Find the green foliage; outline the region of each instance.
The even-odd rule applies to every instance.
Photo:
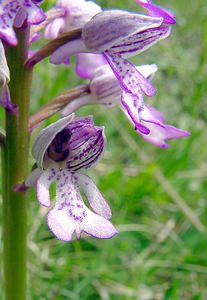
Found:
[[[177,13],[177,23],[170,37],[133,59],[136,64],[156,63],[159,68],[154,81],[158,91],[157,96],[153,99],[146,99],[165,113],[167,122],[191,132],[190,138],[170,142],[171,148],[167,150],[160,150],[147,143],[138,136],[118,108],[88,107],[80,110],[78,114],[94,114],[96,123],[105,126],[108,143],[104,158],[91,173],[94,179],[111,206],[113,213],[113,223],[117,225],[120,234],[111,240],[83,239],[79,242],[66,243],[56,240],[48,230],[45,219],[46,210],[39,207],[33,190],[28,192],[29,212],[28,238],[29,254],[29,280],[28,300],[62,300],[66,299],[79,300],[93,299],[114,300],[207,300],[207,243],[206,230],[200,231],[194,218],[199,218],[205,229],[207,224],[206,215],[207,211],[206,200],[207,191],[206,186],[207,162],[206,141],[207,117],[205,100],[207,92],[206,75],[207,51],[207,5],[204,0],[194,1],[169,1],[155,1]],[[62,91],[83,82],[75,76],[73,68],[66,66],[52,66],[45,61],[35,69],[32,99],[32,112]],[[106,1],[98,1],[106,6],[138,11],[138,6],[133,1],[129,2],[116,0]],[[190,218],[188,212],[190,207],[194,215]],[[3,126],[3,113],[1,112],[1,126]],[[1,295],[1,283],[0,279],[0,297]]]

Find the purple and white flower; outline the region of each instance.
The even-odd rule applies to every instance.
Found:
[[[66,241],[71,241],[75,232],[77,239],[80,239],[82,232],[98,238],[110,238],[117,234],[117,231],[109,220],[111,217],[111,211],[109,206],[92,180],[81,172],[96,164],[104,152],[105,142],[105,138],[103,128],[94,125],[91,117],[74,117],[74,115],[70,115],[49,126],[42,130],[34,143],[32,152],[38,166],[26,180],[26,185],[29,186],[36,184],[37,188],[37,197],[40,204],[47,207],[51,206],[50,201],[49,188],[52,182],[56,182],[56,197],[55,206],[47,213],[47,222],[50,229],[57,238]],[[83,192],[89,204],[93,211],[92,211],[85,205],[80,192],[80,187]]]
[[[66,116],[76,111],[80,108],[86,105],[101,104],[110,107],[120,103],[122,92],[119,82],[115,76],[112,70],[108,64],[106,64],[99,67],[93,69],[93,73],[91,72],[89,88],[91,93],[82,96],[69,103],[62,111],[62,116]],[[157,66],[154,64],[150,65],[146,65],[138,66],[135,68],[148,80],[152,78],[157,70]]]
[[[120,88],[119,82],[108,65],[105,65],[100,67],[95,71],[90,83],[90,94],[83,96],[68,104],[61,114],[65,116],[74,112],[82,106],[94,104],[101,104],[109,107],[118,104],[120,104],[123,111],[137,132],[147,141],[161,148],[168,148],[169,146],[165,141],[172,139],[175,139],[188,136],[188,132],[170,125],[164,123],[164,117],[162,113],[153,107],[145,103],[143,97],[141,90],[139,95],[133,95]],[[148,80],[152,78],[157,70],[157,65],[144,65],[139,67],[136,67],[139,72]]]
[[[42,0],[0,0],[0,38],[4,39],[8,44],[15,46],[17,45],[17,38],[15,33],[13,27],[14,26],[18,28],[21,27],[26,19],[29,24],[39,24],[45,20],[45,15],[39,6]]]
[[[136,69],[134,65],[125,59],[126,58],[137,54],[145,50],[160,40],[166,38],[170,33],[170,27],[163,24],[163,18],[153,17],[116,10],[104,11],[94,16],[90,21],[86,23],[82,30],[82,38],[68,43],[57,49],[51,56],[51,62],[58,64],[64,62],[69,57],[74,54],[87,52],[92,53],[103,54],[105,58],[111,67],[120,84],[124,90],[130,93],[135,94],[141,90],[148,96],[153,96],[156,92],[155,87]]]

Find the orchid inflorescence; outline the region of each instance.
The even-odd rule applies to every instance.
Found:
[[[15,29],[30,26],[30,40],[34,50],[36,40],[42,39],[49,43],[42,48],[30,52],[25,63],[31,70],[36,64],[49,55],[51,64],[63,64],[70,65],[70,56],[76,56],[76,72],[78,76],[88,80],[88,86],[86,90],[68,101],[61,102],[67,93],[62,94],[55,103],[55,108],[51,114],[61,111],[61,119],[41,130],[33,144],[32,153],[36,163],[35,168],[25,181],[25,187],[36,186],[38,202],[47,208],[51,207],[49,188],[52,182],[56,182],[56,198],[54,206],[47,214],[47,222],[50,229],[57,238],[66,241],[71,241],[74,234],[78,240],[83,233],[99,238],[110,238],[117,234],[117,230],[110,221],[112,214],[108,204],[92,180],[84,172],[96,164],[103,154],[106,144],[106,140],[103,127],[95,126],[93,122],[92,116],[78,117],[74,114],[79,108],[88,105],[101,104],[109,108],[115,105],[119,105],[136,131],[140,135],[147,141],[161,148],[168,148],[167,140],[189,136],[188,132],[165,123],[163,114],[158,110],[147,103],[146,96],[151,97],[156,94],[156,89],[151,80],[157,70],[156,64],[135,66],[127,59],[144,51],[159,41],[168,37],[171,31],[171,25],[175,24],[175,15],[171,12],[156,5],[150,0],[135,0],[139,5],[146,10],[146,15],[119,10],[102,10],[100,6],[92,1],[78,0],[58,0],[56,6],[45,12],[39,7],[42,1],[32,0],[0,0],[0,102],[7,112],[16,115],[19,109],[11,102],[8,84],[10,77],[5,55],[4,48],[18,46],[18,37]],[[38,117],[42,112],[41,119],[31,126],[30,131],[50,115],[51,106],[49,101],[44,110],[40,111]],[[87,207],[83,199],[87,201],[91,209]]]

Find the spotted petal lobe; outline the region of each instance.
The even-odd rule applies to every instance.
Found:
[[[132,94],[136,94],[140,89],[148,96],[152,96],[156,94],[156,89],[153,84],[144,77],[136,68],[132,63],[122,58],[121,55],[116,53],[112,51],[106,51],[104,54],[115,75],[119,81],[123,89],[127,92]]]
[[[111,222],[101,216],[98,215],[92,212],[88,209],[86,209],[86,216],[82,221],[80,224],[80,229],[86,233],[92,236],[97,238],[106,239],[111,238],[118,233],[117,229],[115,228]]]
[[[53,209],[47,213],[47,222],[48,226],[52,232],[57,238],[66,242],[68,242],[72,240],[74,231],[76,230],[76,225],[72,217],[69,217],[66,210],[63,210]]]
[[[121,102],[123,109],[124,112],[134,127],[136,131],[140,132],[141,134],[148,135],[150,132],[149,128],[141,123],[141,117],[140,113],[143,108],[143,97],[141,92],[139,93],[139,97],[137,93],[137,95],[133,95],[127,92],[123,91],[121,99]]]
[[[76,175],[78,179],[78,182],[82,188],[85,195],[89,204],[94,211],[96,213],[107,219],[111,219],[112,215],[110,207],[104,198],[95,184],[91,179],[91,178],[86,175],[78,173]]]

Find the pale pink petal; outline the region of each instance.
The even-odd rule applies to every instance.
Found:
[[[138,66],[136,67],[139,72],[146,78],[151,80],[154,76],[154,75],[158,69],[157,65],[155,64],[152,64],[148,65],[144,65]]]
[[[47,207],[50,207],[50,197],[49,188],[51,184],[55,179],[55,178],[57,171],[54,169],[48,169],[44,171],[43,171],[37,181],[37,198],[40,204]]]
[[[44,35],[46,39],[52,39],[56,38],[59,34],[60,32],[61,34],[61,29],[63,28],[64,24],[64,18],[62,17],[58,17],[60,18],[57,18],[47,25],[45,29]]]
[[[160,126],[156,124],[148,124],[148,126],[150,130],[150,134],[146,136],[143,135],[143,138],[147,141],[153,144],[158,147],[166,149],[167,148],[169,148],[169,146],[165,141],[173,139],[176,139],[189,136],[191,134],[188,132],[170,125],[164,124],[161,126]]]
[[[50,62],[54,64],[60,64],[65,62],[71,55],[82,52],[84,53],[86,52],[90,52],[86,47],[82,40],[83,39],[78,39],[67,43],[60,47],[51,55]]]
[[[83,190],[84,193],[89,204],[94,211],[96,213],[107,219],[111,219],[112,215],[110,207],[104,198],[95,184],[91,179],[91,178],[85,175],[78,173],[76,175],[78,179],[78,181]]]
[[[104,239],[111,238],[118,233],[117,229],[113,226],[113,224],[104,218],[90,211],[90,210],[86,208],[86,211],[87,215],[85,216],[80,224],[80,230],[94,237]]]
[[[153,144],[158,147],[163,148],[169,148],[169,146],[165,141],[173,139],[176,139],[189,136],[188,132],[170,125],[166,124],[163,123],[164,119],[164,118],[163,114],[153,107],[144,105],[144,109],[142,111],[140,115],[141,115],[142,124],[147,126],[150,131],[151,132],[147,135],[142,135],[142,132],[141,134],[145,140]]]
[[[154,118],[158,120],[158,122],[163,123],[164,123],[165,119],[164,114],[160,111],[154,107],[149,105],[145,103],[145,105],[151,112],[151,113],[154,117]]]
[[[91,79],[96,68],[97,68],[103,65],[107,64],[107,62],[104,57],[104,56],[100,54],[86,53],[81,53],[76,55],[76,73],[81,77],[87,79]]]
[[[72,217],[68,216],[68,214],[66,210],[62,210],[54,209],[50,211],[49,210],[47,217],[47,223],[50,229],[55,236],[59,239],[67,242],[72,240],[73,234],[76,229],[76,227],[75,222]]]

